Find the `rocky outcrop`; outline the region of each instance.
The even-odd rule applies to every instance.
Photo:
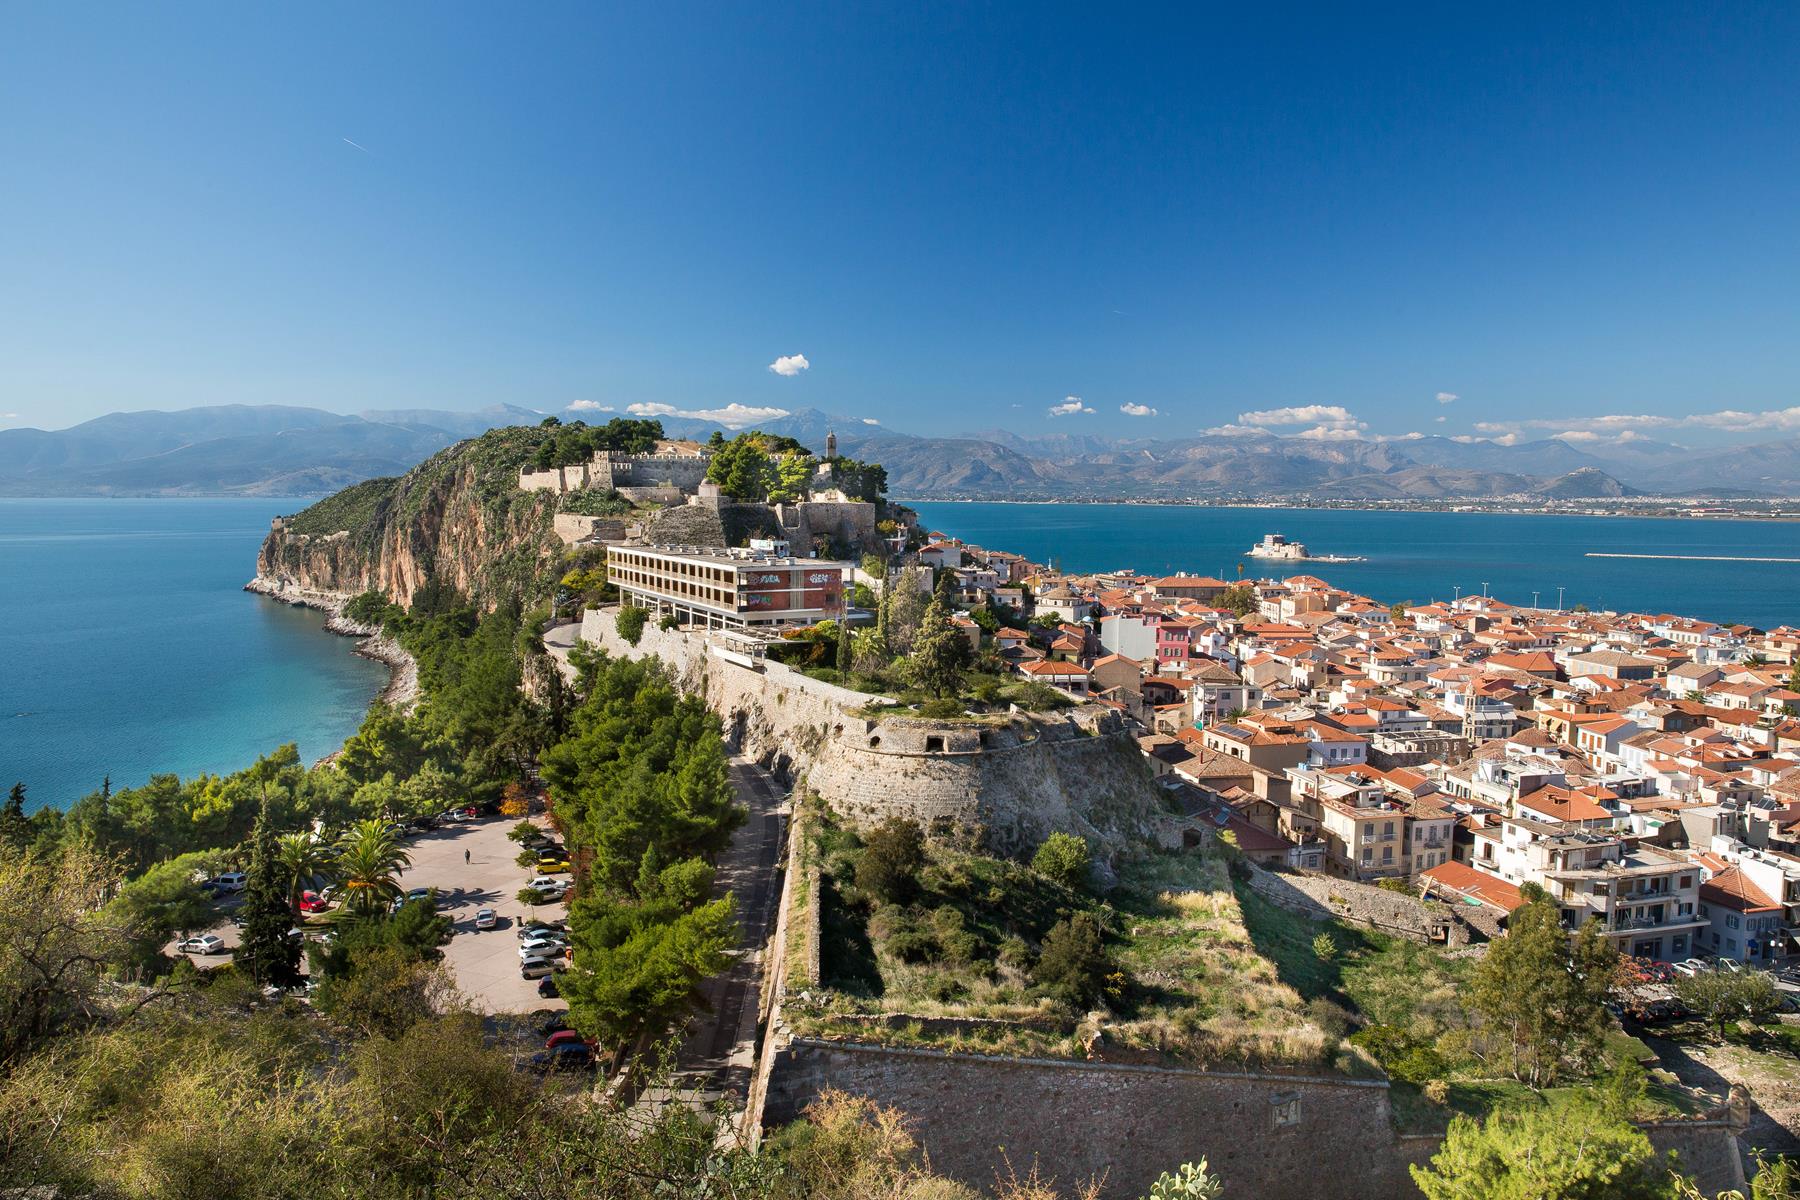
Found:
[[[244,589],[293,606],[317,609],[330,614],[324,625],[326,631],[358,640],[353,653],[383,664],[389,668],[389,681],[376,700],[397,707],[409,707],[417,700],[419,693],[417,662],[397,640],[388,636],[378,627],[362,624],[345,616],[342,609],[351,594],[309,588],[259,576],[245,585]]]
[[[288,595],[315,593],[345,597],[371,589],[402,605],[430,580],[446,585],[488,607],[509,596],[526,600],[562,547],[554,529],[556,496],[517,488],[518,465],[528,461],[543,433],[535,428],[496,430],[443,451],[398,479],[369,482],[274,523],[257,556],[258,589]]]

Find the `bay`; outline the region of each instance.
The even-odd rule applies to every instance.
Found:
[[[1441,600],[1484,591],[1510,603],[1556,605],[1560,587],[1565,606],[1685,615],[1768,628],[1800,622],[1800,563],[1587,558],[1588,552],[1800,559],[1800,522],[1315,509],[1127,505],[912,502],[926,527],[993,549],[1008,550],[1079,573],[1128,568],[1159,575],[1181,570],[1227,578],[1284,576],[1305,573],[1384,602]],[[1282,563],[1246,557],[1250,546],[1272,531],[1306,544],[1312,553],[1367,556],[1367,563]]]
[[[304,508],[306,500],[275,497],[250,499],[0,499],[0,788],[27,783],[27,808],[67,805],[111,777],[114,788],[141,784],[153,773],[228,772],[285,742],[296,742],[304,762],[337,750],[386,681],[386,668],[352,654],[352,641],[323,631],[323,615],[243,592],[271,517]]]

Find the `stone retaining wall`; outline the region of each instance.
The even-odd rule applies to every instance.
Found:
[[[1418,898],[1349,880],[1326,876],[1267,871],[1246,862],[1249,886],[1280,907],[1312,920],[1342,919],[1419,940],[1459,947],[1469,944],[1473,935],[1486,936],[1485,932],[1474,928],[1454,905],[1426,903]]]
[[[1141,1198],[1160,1172],[1205,1157],[1231,1194],[1274,1200],[1386,1200],[1414,1194],[1390,1126],[1387,1082],[988,1057],[797,1038],[777,1053],[768,1088],[765,1127],[792,1121],[827,1086],[870,1097],[907,1114],[934,1170],[985,1190],[1008,1165],[1023,1174],[1034,1166],[1068,1190],[1091,1177],[1103,1177],[1102,1197]]]

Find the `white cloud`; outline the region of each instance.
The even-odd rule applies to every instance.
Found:
[[[1447,421],[1447,417],[1443,416],[1439,416],[1434,419],[1438,423],[1442,423]]]
[[[866,425],[877,426],[880,424],[879,420],[872,418],[863,418],[862,423]]]
[[[1239,413],[1237,423],[1248,425],[1266,425],[1279,426],[1319,424],[1357,428],[1363,428],[1364,424],[1357,419],[1343,406],[1308,405]]]
[[[1238,413],[1237,423],[1242,426],[1286,426],[1305,425],[1311,428],[1287,435],[1317,440],[1331,437],[1359,439],[1368,426],[1344,407],[1335,405],[1305,405]]]
[[[1272,437],[1277,436],[1273,431],[1260,427],[1229,423],[1224,425],[1203,429],[1200,432],[1202,436],[1225,437]]]
[[[585,411],[612,412],[616,411],[614,407],[609,405],[603,405],[596,401],[582,399],[571,402],[566,408],[571,411]]]
[[[1051,417],[1082,414],[1090,415],[1094,413],[1095,409],[1085,405],[1081,398],[1076,396],[1068,396],[1063,403],[1049,407],[1048,412]]]
[[[789,416],[790,410],[774,407],[752,407],[733,402],[722,408],[695,410],[681,410],[664,403],[633,403],[626,408],[627,413],[637,416],[648,417],[672,416],[713,422],[734,429]]]
[[[1436,394],[1436,399],[1438,403],[1447,405],[1456,401],[1460,398],[1457,394],[1441,391]]]
[[[1140,404],[1127,403],[1121,405],[1119,411],[1124,414],[1135,417],[1153,417],[1158,415],[1156,408]]]
[[[804,354],[782,355],[768,366],[768,370],[783,377],[793,377],[810,368],[810,364]]]

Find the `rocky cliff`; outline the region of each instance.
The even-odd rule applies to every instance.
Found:
[[[256,589],[288,596],[344,597],[372,589],[399,603],[407,603],[417,589],[432,579],[488,605],[512,595],[530,601],[562,547],[553,530],[557,498],[552,494],[521,491],[517,485],[519,467],[530,461],[547,432],[534,426],[494,430],[446,449],[399,477],[375,479],[352,486],[292,516],[278,519],[258,552]]]

